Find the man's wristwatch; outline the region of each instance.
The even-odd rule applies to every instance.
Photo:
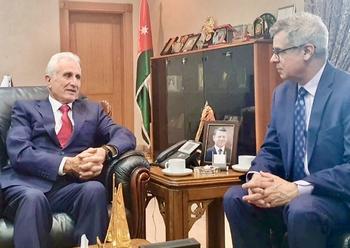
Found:
[[[114,146],[108,145],[102,145],[104,146],[100,147],[106,151],[106,160],[109,160],[118,155],[118,151]]]

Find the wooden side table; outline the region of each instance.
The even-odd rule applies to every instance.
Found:
[[[156,196],[160,212],[164,220],[166,229],[166,241],[171,240],[187,238],[189,230],[198,219],[202,217],[207,209],[207,248],[225,248],[225,237],[224,216],[222,198],[224,194],[230,186],[241,183],[239,177],[242,173],[231,170],[212,175],[194,175],[179,177],[170,177],[163,174],[158,166],[152,166],[150,172],[150,180],[148,188],[149,199]]]

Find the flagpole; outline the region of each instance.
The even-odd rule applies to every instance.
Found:
[[[149,13],[149,9],[148,5],[147,0],[141,0],[140,5],[140,20],[138,34],[138,49],[137,64],[136,87],[135,96],[137,105],[140,111],[142,123],[141,128],[141,132],[142,138],[146,145],[149,153],[152,158],[153,156],[150,152],[152,143],[151,130],[151,86],[151,77],[150,60],[153,55],[153,50],[151,30],[151,26]]]

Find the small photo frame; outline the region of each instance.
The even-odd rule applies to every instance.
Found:
[[[277,20],[279,20],[292,16],[294,13],[295,15],[296,9],[294,3],[293,5],[289,5],[278,9],[277,18]]]
[[[233,29],[233,39],[235,40],[239,40],[243,38],[244,36],[244,26],[242,25],[236,25],[238,26],[234,26]]]
[[[171,38],[168,40],[160,54],[161,55],[166,55],[171,53],[172,51],[172,44],[177,41],[178,37],[174,37],[172,38]]]
[[[264,28],[264,21],[261,17],[257,17],[259,18],[256,18],[253,25],[254,25],[254,36],[255,38],[259,38],[263,36]]]
[[[186,44],[185,43],[187,40],[192,34],[185,34],[187,35],[182,35],[179,40],[182,44]]]
[[[192,34],[188,34],[186,35],[182,35],[177,41],[172,44],[172,53],[177,53],[182,51],[182,49],[185,44],[187,40],[191,35]]]
[[[173,43],[172,46],[172,53],[176,53],[180,52],[183,46],[183,43],[179,42],[181,41],[177,41]]]
[[[220,148],[222,153],[226,154],[226,165],[236,164],[237,160],[237,151],[238,135],[240,123],[237,119],[233,121],[220,121],[206,122],[205,124],[203,140],[203,148],[201,161],[201,165],[211,164],[212,162],[213,154],[219,154]]]
[[[231,25],[223,25],[225,26],[217,27],[215,30],[212,40],[212,44],[214,45],[228,43],[232,41],[233,33],[233,29]]]
[[[193,50],[196,45],[196,44],[199,39],[201,35],[202,34],[194,34],[196,35],[189,36],[185,43],[184,44],[181,51],[184,52]]]

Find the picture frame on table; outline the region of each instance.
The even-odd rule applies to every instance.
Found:
[[[191,35],[192,34],[188,34],[186,35],[182,35],[177,41],[172,44],[172,53],[177,53],[182,51],[182,49],[185,44],[187,40]]]
[[[224,146],[223,153],[226,154],[226,162],[227,166],[237,163],[237,150],[238,136],[240,124],[239,120],[233,120],[231,121],[218,121],[206,122],[204,128],[203,143],[203,147],[201,161],[201,165],[213,164],[212,163],[213,154],[217,154],[217,145]]]
[[[195,34],[188,37],[181,50],[183,52],[190,51],[194,49],[196,45],[196,44],[201,36],[200,32],[199,34]]]
[[[161,52],[160,55],[164,55],[171,54],[172,52],[172,47],[173,43],[177,41],[178,37],[171,37],[173,38],[169,38],[169,39],[165,45],[164,46],[164,47]]]
[[[233,40],[238,40],[243,39],[244,35],[244,25],[242,24],[240,25],[234,26],[233,29]]]
[[[179,41],[177,41],[173,43],[172,46],[172,53],[179,53],[181,50],[183,46],[183,44]]]
[[[290,5],[289,5],[278,9],[277,18],[277,20],[280,20],[291,16],[296,13],[296,8],[294,4]]]
[[[222,44],[228,43],[232,41],[233,35],[233,29],[231,25],[227,24],[216,28],[214,29],[215,31],[213,35],[212,42],[213,45]]]

